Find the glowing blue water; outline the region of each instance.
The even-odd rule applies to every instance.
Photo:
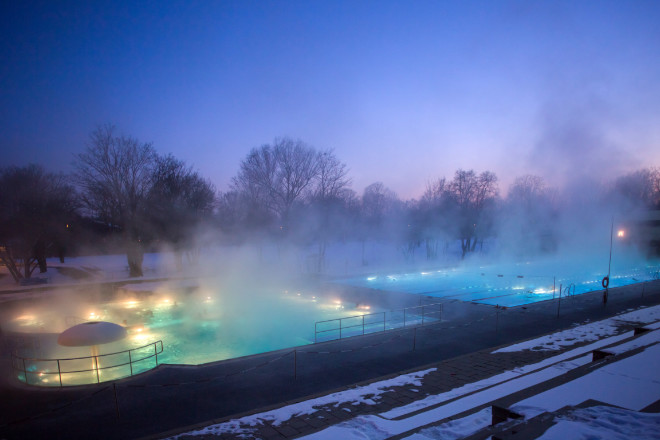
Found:
[[[89,347],[61,347],[56,342],[58,334],[71,325],[86,321],[109,321],[125,326],[129,335],[125,339],[100,346],[102,354],[119,352],[162,340],[164,349],[158,356],[158,363],[183,364],[199,364],[309,344],[315,341],[315,322],[381,311],[376,305],[359,304],[344,299],[338,294],[328,293],[320,295],[314,291],[254,288],[247,290],[231,290],[218,287],[213,289],[198,289],[189,294],[173,289],[155,288],[152,294],[140,296],[127,285],[119,299],[96,303],[70,301],[53,306],[47,297],[15,304],[5,317],[7,329],[17,335],[27,335],[36,342],[20,352],[21,356],[40,359],[73,358],[90,355]],[[153,351],[153,346],[144,349]]]
[[[446,299],[453,299],[470,302],[511,307],[552,299],[561,296],[580,294],[602,289],[602,280],[605,274],[585,272],[566,276],[538,275],[540,271],[527,265],[519,267],[511,266],[504,269],[492,266],[467,269],[456,268],[404,273],[390,273],[349,278],[338,281],[339,283],[379,290],[416,294]],[[618,287],[649,280],[657,279],[659,267],[653,265],[639,266],[620,270],[610,276],[609,287]]]

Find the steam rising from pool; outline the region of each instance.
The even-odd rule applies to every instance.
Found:
[[[202,230],[194,240],[202,253],[198,261],[192,261],[182,270],[166,258],[172,249],[162,248],[160,253],[147,255],[145,278],[159,278],[171,281],[126,281],[125,257],[103,256],[99,267],[107,276],[92,283],[46,293],[37,298],[4,303],[0,318],[3,330],[22,336],[15,347],[37,358],[86,356],[85,349],[68,348],[64,353],[55,343],[57,335],[71,326],[88,321],[110,321],[127,327],[128,339],[101,347],[108,353],[163,340],[164,350],[158,361],[176,364],[197,364],[307,344],[314,341],[314,322],[410,306],[410,294],[511,306],[552,298],[571,285],[575,294],[600,289],[601,280],[609,274],[611,287],[658,277],[658,260],[649,259],[630,225],[644,217],[644,211],[630,201],[610,196],[603,185],[593,184],[563,189],[543,199],[544,208],[525,218],[531,208],[502,204],[477,249],[463,258],[455,227],[460,221],[456,212],[443,213],[444,230],[432,224],[439,249],[432,259],[425,256],[422,243],[429,231],[410,234],[415,224],[398,211],[382,223],[377,234],[370,235],[369,227],[341,217],[325,223],[346,229],[324,245],[324,265],[318,265],[320,250],[315,238],[287,237],[268,239],[258,233],[245,236],[237,246],[227,244],[216,231]],[[368,288],[371,295],[357,295],[346,285]],[[314,218],[301,218],[298,222],[313,231]],[[114,280],[120,281],[118,290],[107,283]],[[148,262],[154,255],[161,259],[155,265]],[[399,292],[403,295],[383,295],[383,291]],[[544,249],[547,236],[552,246]],[[66,260],[76,265],[76,258]]]
[[[124,285],[108,298],[98,295],[93,302],[83,293],[60,293],[52,297],[14,303],[4,313],[5,328],[15,335],[19,334],[39,342],[19,347],[22,356],[45,358],[70,358],[89,355],[88,350],[75,347],[61,347],[56,344],[57,335],[70,326],[88,321],[109,321],[125,326],[128,332],[126,340],[101,345],[102,353],[112,353],[162,340],[165,347],[158,363],[183,364],[199,364],[308,344],[314,342],[314,322],[323,320],[364,314],[379,309],[374,306],[348,299],[336,289],[313,289],[302,287],[283,287],[272,284],[267,287],[243,280],[239,286],[216,279],[165,282],[128,283]]]

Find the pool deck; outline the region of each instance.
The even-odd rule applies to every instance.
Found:
[[[0,384],[0,439],[51,438],[73,439],[94,437],[100,439],[161,438],[201,427],[339,391],[408,372],[435,367],[438,372],[425,378],[423,387],[399,387],[383,396],[376,405],[350,405],[350,413],[339,407],[321,408],[312,415],[294,417],[279,425],[265,424],[257,426],[256,437],[266,439],[285,439],[307,434],[361,414],[378,413],[435,394],[556,355],[557,351],[523,351],[491,355],[493,348],[542,335],[580,323],[602,319],[638,307],[660,304],[660,281],[610,289],[608,304],[603,304],[601,291],[570,298],[505,309],[456,301],[446,302],[441,323],[413,329],[399,330],[311,345],[195,367],[191,366],[163,366],[144,374],[112,383],[61,389],[38,389],[13,382]],[[9,377],[8,355],[2,354],[2,377]],[[224,433],[221,438],[240,438]]]

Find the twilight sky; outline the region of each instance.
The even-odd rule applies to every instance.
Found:
[[[403,198],[419,197],[428,181],[443,176],[451,178],[457,168],[495,171],[503,191],[518,174],[541,174],[552,184],[560,186],[581,175],[602,180],[645,166],[660,166],[660,1],[612,1],[417,1],[316,0],[286,1],[21,1],[3,2],[0,8],[0,166],[40,163],[51,171],[70,171],[74,154],[83,152],[90,132],[99,124],[114,123],[120,132],[154,144],[157,151],[183,159],[224,192],[248,151],[281,136],[297,137],[319,149],[331,148],[349,166],[354,188],[359,194],[370,183],[381,181]]]

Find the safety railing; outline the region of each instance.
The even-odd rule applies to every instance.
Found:
[[[19,374],[19,379],[29,385],[46,386],[60,386],[58,387],[104,382],[134,375],[147,371],[158,366],[158,355],[163,352],[163,342],[159,340],[142,346],[112,353],[102,354],[72,358],[55,358],[49,359],[22,357],[16,353],[12,353],[12,367]],[[56,377],[58,382],[52,382],[51,377]],[[153,358],[155,363],[146,362]]]
[[[567,286],[563,288],[563,294],[561,294],[565,297],[569,297],[576,294],[576,287],[574,283],[572,283]]]
[[[315,322],[315,333],[314,342],[321,342],[374,333],[401,328],[422,326],[440,321],[442,317],[443,303],[434,303],[396,310],[373,313]]]

